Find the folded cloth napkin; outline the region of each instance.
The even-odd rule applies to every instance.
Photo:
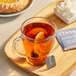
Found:
[[[63,50],[67,50],[76,48],[76,28],[70,28],[72,29],[60,30],[56,32],[56,36],[60,44],[63,49]]]

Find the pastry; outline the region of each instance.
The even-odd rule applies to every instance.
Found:
[[[20,11],[26,7],[28,5],[29,1],[30,0],[0,0],[0,13],[12,13]]]

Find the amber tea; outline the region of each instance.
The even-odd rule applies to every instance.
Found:
[[[55,30],[51,25],[44,23],[29,23],[31,24],[27,24],[23,29],[23,33],[26,37],[27,35],[27,38],[23,40],[23,45],[26,53],[28,57],[28,60],[32,62],[30,63],[33,63],[35,65],[44,64],[45,63],[45,59],[53,46],[54,41],[54,37],[51,35],[54,35],[55,31]],[[50,37],[52,38],[49,38]]]

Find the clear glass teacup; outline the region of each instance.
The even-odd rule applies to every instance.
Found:
[[[26,59],[29,64],[36,65],[44,65],[45,64],[45,60],[48,55],[50,52],[53,46],[54,42],[55,34],[56,30],[56,26],[55,23],[48,19],[44,17],[33,17],[31,18],[30,18],[24,21],[22,25],[21,26],[20,31],[21,29],[21,36],[15,39],[13,43],[15,51],[18,55],[23,56],[25,59],[26,57]],[[16,44],[21,41],[22,41],[22,45],[18,48],[17,48]],[[25,54],[21,54],[20,52],[20,49],[19,48],[22,47],[24,48],[23,53]]]

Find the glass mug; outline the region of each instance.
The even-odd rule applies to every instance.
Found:
[[[29,64],[36,65],[44,65],[45,64],[45,60],[48,55],[50,52],[53,46],[55,37],[56,27],[55,23],[48,19],[43,17],[31,17],[33,18],[28,18],[30,19],[25,20],[21,26],[20,31],[21,29],[21,36],[15,39],[13,43],[15,51],[17,54],[25,58],[26,58],[26,59]],[[22,45],[20,45],[20,46],[17,50],[17,48],[16,44],[20,41],[22,41]],[[24,54],[19,53],[22,51],[18,51],[21,50],[19,48],[21,47],[23,46],[24,50],[22,52]]]

